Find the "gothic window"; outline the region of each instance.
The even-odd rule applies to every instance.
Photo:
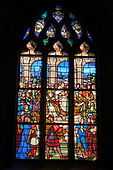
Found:
[[[34,19],[31,25],[27,30],[22,40],[26,46],[22,50],[19,54],[18,61],[19,59],[19,69],[17,75],[18,79],[17,92],[16,128],[16,159],[22,159],[57,160],[67,160],[71,159],[76,160],[97,160],[96,144],[97,143],[96,134],[97,133],[96,116],[96,57],[94,53],[93,39],[90,32],[83,26],[75,15],[59,6],[56,7],[41,14],[38,18]]]

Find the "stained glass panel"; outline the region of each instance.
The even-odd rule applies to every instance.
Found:
[[[45,136],[46,144],[45,155],[45,159],[59,159],[63,160],[68,159],[68,125],[61,125],[57,124],[53,124],[51,125],[46,125],[46,138]]]
[[[26,31],[22,39],[26,45],[26,51],[19,53],[19,60],[18,78],[17,89],[17,103],[16,118],[17,122],[16,137],[16,159],[44,159],[55,160],[66,160],[70,159],[81,160],[96,160],[96,133],[97,129],[96,112],[96,58],[94,52],[95,49],[92,49],[93,41],[93,35],[86,29],[82,28],[81,24],[74,13],[63,10],[61,6],[56,6],[56,8],[41,13],[39,21],[36,19]]]
[[[40,88],[41,84],[41,76],[42,62],[41,57],[38,57],[34,55],[27,56],[29,55],[24,55],[22,56],[21,54],[20,61],[20,67],[21,65],[20,72],[20,88]],[[23,73],[22,71],[23,74],[21,74],[21,70],[23,69]]]
[[[38,90],[31,90],[25,89],[27,90],[19,90],[18,95],[18,104],[17,117],[17,121],[20,123],[30,122],[31,123],[35,123],[39,122],[40,118],[39,111],[40,113],[40,91]]]
[[[79,124],[95,124],[96,122],[96,91],[75,91],[74,94],[74,123]]]
[[[75,151],[75,159],[82,160],[96,160],[96,133],[97,129],[96,126],[92,125],[87,125],[87,124],[85,125],[75,125],[74,128],[74,135]]]
[[[16,133],[16,158],[21,159],[38,159],[39,151],[39,140],[40,136],[39,129],[39,125],[35,125],[21,124],[17,124]]]
[[[68,91],[62,90],[48,90],[47,93],[46,102],[47,100],[46,107],[46,123],[68,123]]]
[[[64,88],[68,88],[68,81],[69,67],[68,58],[56,57],[48,57],[47,61],[49,68],[47,74],[47,88],[56,88],[60,89]]]
[[[75,88],[80,89],[93,89],[97,88],[95,87],[96,79],[95,81],[96,77],[96,67],[95,58],[90,58],[90,57],[88,58],[78,58],[74,59],[74,82]]]

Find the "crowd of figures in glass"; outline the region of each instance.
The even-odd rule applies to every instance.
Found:
[[[96,133],[97,129],[96,124],[96,60],[93,48],[93,39],[91,35],[87,30],[86,33],[75,15],[66,11],[66,17],[65,14],[65,10],[58,6],[52,10],[45,11],[40,17],[39,19],[34,20],[32,26],[28,28],[23,37],[23,40],[25,47],[19,55],[18,79],[17,92],[17,117],[16,140],[16,158],[21,159],[40,159],[41,146],[40,144],[42,129],[44,132],[44,141],[45,149],[44,153],[45,159],[69,160],[69,137],[72,138],[74,135],[73,142],[73,148],[74,152],[73,159],[78,160],[96,160]],[[68,128],[73,126],[73,136],[70,136],[70,128]],[[42,118],[45,125],[40,129]],[[70,99],[73,104],[71,105],[73,108],[71,113],[70,104]],[[70,115],[73,121],[70,123]],[[64,20],[65,16],[68,20]],[[44,104],[43,102],[44,96],[45,97]]]

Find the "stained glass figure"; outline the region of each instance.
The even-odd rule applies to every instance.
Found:
[[[68,81],[69,67],[68,58],[64,57],[63,58],[59,57],[48,57],[47,62],[48,66],[46,67],[50,66],[49,67],[47,74],[48,75],[47,78],[47,87],[50,88],[57,88],[59,89],[68,88]]]
[[[19,90],[18,95],[18,103],[17,118],[17,122],[22,123],[27,123],[25,122],[29,123],[27,122],[31,123],[35,123],[39,122],[40,118],[40,91],[38,90],[29,90],[25,89],[27,90]]]
[[[68,123],[68,91],[64,90],[66,91],[62,90],[49,90],[47,91],[46,102],[47,100],[46,109],[46,122],[49,123]]]
[[[46,138],[45,136],[46,144],[46,148],[45,153],[46,157],[44,158],[49,159],[59,159],[63,160],[68,159],[68,126],[66,125],[53,124],[51,125],[46,125]]]
[[[40,32],[42,31],[45,25],[45,23],[43,19],[41,20],[36,21],[35,25],[34,34],[37,36],[35,37],[39,37]]]
[[[66,25],[63,25],[61,29],[61,34],[63,38],[65,38],[69,39],[70,37],[70,33],[67,29]]]
[[[74,135],[75,151],[75,159],[82,160],[96,160],[96,133],[97,129],[96,131],[96,126],[92,125],[87,125],[88,124],[84,125],[75,125],[74,128]]]
[[[46,34],[47,36],[47,37],[51,38],[55,37],[56,30],[54,26],[51,24],[51,26],[49,26],[49,27]]]
[[[82,29],[80,23],[77,21],[73,21],[71,24],[73,30],[74,30],[77,35],[78,39],[80,39],[82,35]]]
[[[75,76],[74,80],[75,88],[78,89],[95,89],[96,83],[95,78],[96,80],[96,71],[95,58],[92,57],[92,58],[87,57],[89,58],[83,57],[85,58],[78,58],[74,59],[74,78]]]
[[[42,63],[41,58],[36,56],[37,57],[35,57],[31,55],[30,56],[26,55],[23,54],[22,56],[21,54],[20,63],[22,65],[23,69],[23,73],[20,80],[20,88],[37,88],[35,87],[39,88],[41,85],[41,73]]]
[[[64,16],[64,14],[60,9],[56,9],[56,11],[52,13],[53,18],[59,23],[63,20]]]
[[[74,120],[75,124],[95,124],[96,122],[96,92],[94,91],[75,91],[74,94]]]
[[[39,127],[38,125],[18,124],[17,123],[16,136],[16,158],[21,159],[38,159],[39,151],[39,137],[40,139]]]

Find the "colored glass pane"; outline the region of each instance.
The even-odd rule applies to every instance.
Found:
[[[96,160],[96,133],[97,129],[96,112],[96,65],[95,56],[92,52],[92,35],[85,28],[84,30],[74,14],[64,10],[59,5],[53,10],[51,9],[42,13],[40,20],[36,20],[26,31],[23,40],[26,44],[27,51],[21,52],[19,58],[20,62],[18,74],[19,85],[17,88],[17,107],[16,118],[17,122],[16,137],[16,159],[41,159],[45,157],[45,159],[62,160],[67,160],[71,158],[78,160]],[[82,36],[84,32],[84,40],[82,43]],[[42,53],[36,51],[40,49]],[[88,40],[89,44],[85,42]],[[68,50],[68,53],[64,52]]]
[[[39,151],[39,137],[40,139],[39,127],[38,125],[18,124],[17,123],[16,134],[16,158],[21,159],[38,159]]]

